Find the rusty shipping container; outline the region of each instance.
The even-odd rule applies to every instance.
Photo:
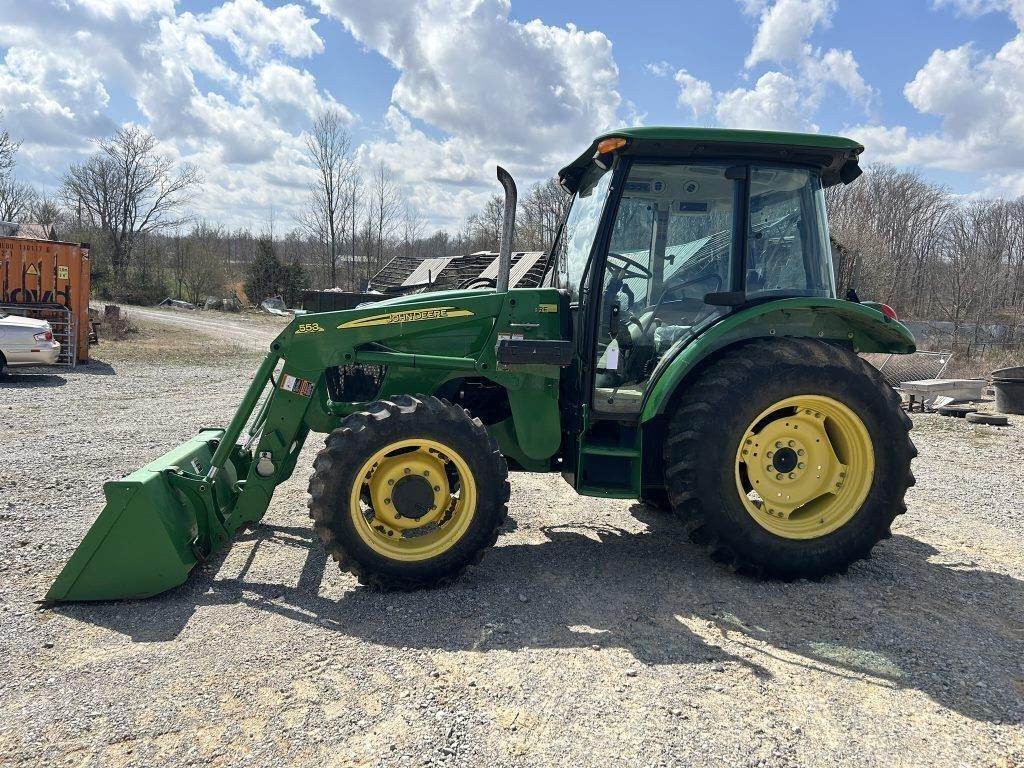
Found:
[[[17,237],[1,237],[0,242],[0,305],[7,305],[31,315],[52,320],[69,317],[74,328],[77,363],[89,360],[89,336],[90,326],[88,314],[90,286],[90,265],[88,245]]]

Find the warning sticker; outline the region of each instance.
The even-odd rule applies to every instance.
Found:
[[[58,279],[67,280],[69,279],[69,267],[66,265],[58,265],[57,270],[57,275]]]
[[[38,275],[39,271],[35,265],[30,263],[26,270],[26,274],[34,275]]]
[[[314,386],[313,382],[285,374],[281,379],[280,388],[306,398],[312,397]]]

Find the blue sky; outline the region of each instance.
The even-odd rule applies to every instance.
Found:
[[[192,204],[198,214],[230,224],[259,225],[271,209],[287,228],[301,209],[311,172],[302,150],[302,132],[319,109],[335,108],[347,117],[356,159],[368,171],[382,162],[432,226],[455,227],[494,191],[493,164],[503,162],[526,184],[553,172],[601,131],[623,123],[715,125],[845,133],[866,143],[865,158],[912,167],[963,195],[1016,196],[1024,193],[1024,0],[720,0],[716,2],[637,3],[518,0],[319,0],[284,2],[273,0],[0,0],[0,103],[9,131],[24,142],[17,174],[46,191],[55,190],[63,167],[89,154],[91,139],[129,121],[151,129],[169,154],[203,168],[207,183]]]

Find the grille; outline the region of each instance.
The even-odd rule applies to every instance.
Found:
[[[380,365],[357,365],[341,366],[329,369],[326,373],[326,378],[329,396],[333,402],[367,402],[375,399],[380,389],[382,381],[387,371],[387,367]]]

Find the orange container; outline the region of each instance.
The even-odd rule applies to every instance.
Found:
[[[45,314],[46,306],[60,305],[69,309],[77,322],[77,362],[87,362],[89,358],[89,334],[90,326],[88,314],[90,286],[90,265],[88,245],[27,238],[0,238],[0,304],[29,305]]]

